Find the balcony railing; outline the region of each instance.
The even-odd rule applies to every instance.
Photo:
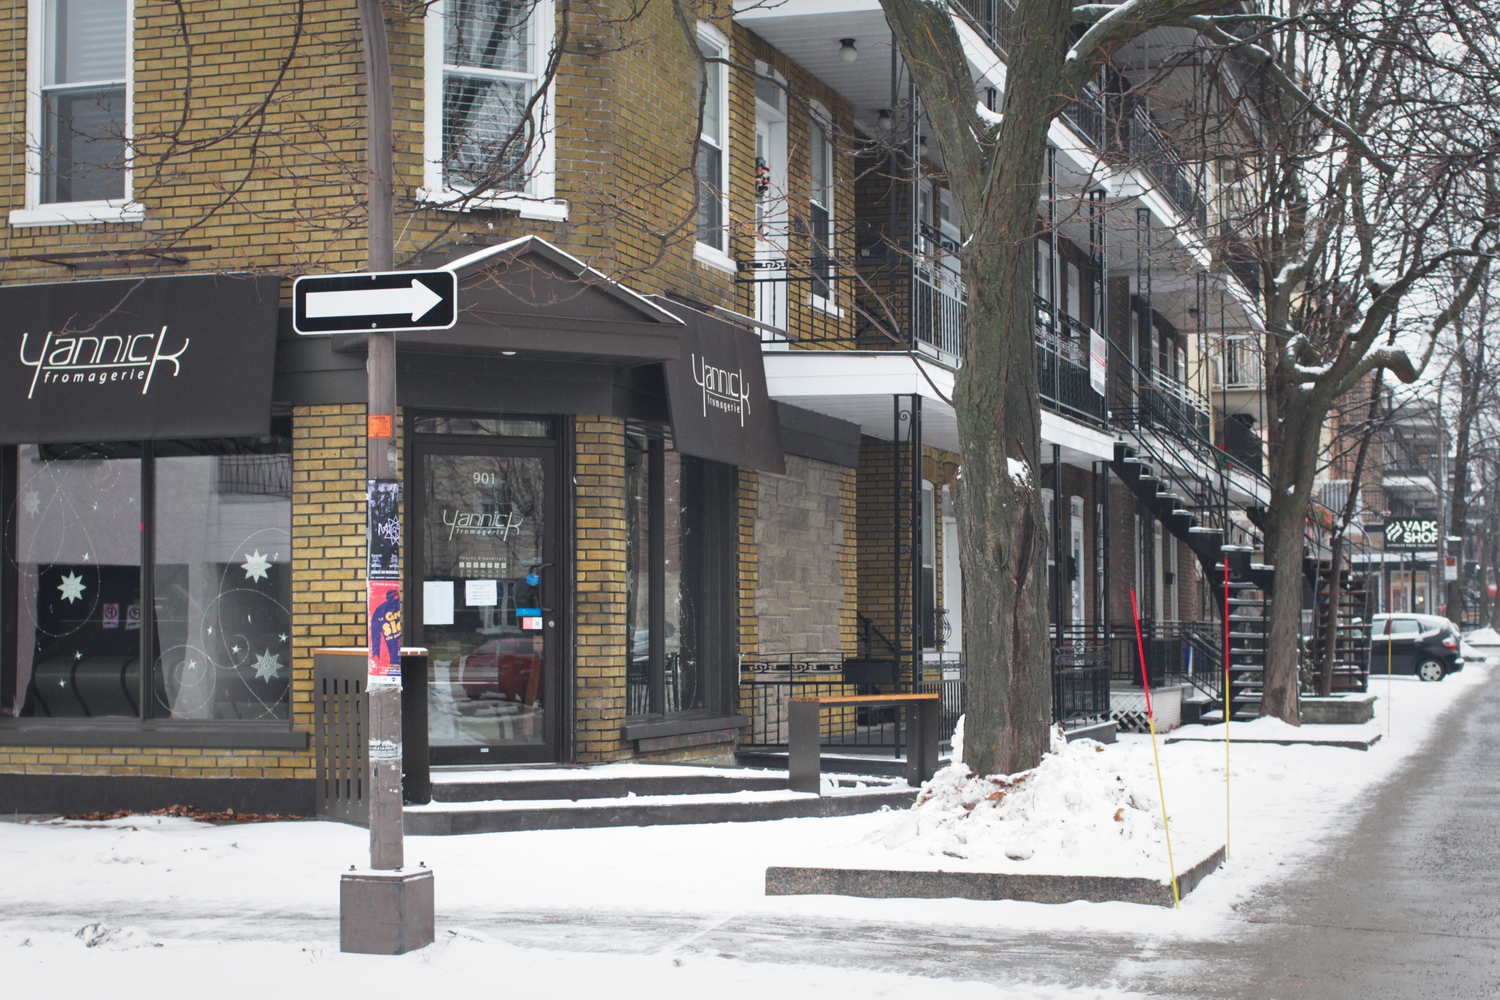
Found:
[[[1097,147],[1103,148],[1106,143],[1106,106],[1102,90],[1096,84],[1087,84],[1081,91],[1064,109],[1063,115],[1076,129]]]
[[[789,252],[741,261],[738,281],[748,299],[741,308],[764,324],[761,335],[766,342],[790,341],[834,349],[922,351],[955,366],[961,360],[968,302],[959,261],[959,245],[926,225],[921,226],[911,253],[880,244],[850,254],[836,246],[831,254]],[[835,243],[850,243],[849,234],[838,234]]]
[[[1148,110],[1142,106],[1133,107],[1128,126],[1128,154],[1140,162],[1167,196],[1191,221],[1201,228],[1207,225],[1207,208],[1199,192],[1199,185],[1189,177],[1187,166],[1152,119]]]
[[[1069,416],[1087,423],[1102,425],[1107,420],[1106,397],[1097,390],[1091,367],[1095,364],[1092,355],[1094,333],[1086,326],[1064,313],[1054,313],[1050,302],[1042,296],[1036,296],[1036,349],[1040,393],[1044,404]]]
[[[1261,344],[1258,338],[1248,337],[1226,337],[1218,364],[1218,388],[1226,390],[1241,389],[1260,389],[1264,384]]]

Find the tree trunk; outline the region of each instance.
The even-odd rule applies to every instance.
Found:
[[[1046,595],[1046,534],[1039,493],[1040,420],[1033,340],[1034,306],[1016,293],[1029,287],[1031,243],[1027,240],[1013,246],[1000,243],[978,251],[964,264],[996,280],[969,283],[968,348],[958,381],[955,401],[962,460],[964,517],[960,520],[960,557],[964,575],[967,676],[964,760],[979,773],[1012,773],[1035,766],[1048,748],[1051,719],[1051,652]]]
[[[1265,557],[1275,569],[1275,585],[1272,591],[1261,712],[1299,726],[1302,585],[1306,519],[1317,463],[1323,415],[1327,412],[1326,403],[1299,388],[1277,393],[1273,384],[1271,394],[1271,496],[1266,517]]]
[[[968,298],[963,364],[957,375],[954,399],[963,475],[959,554],[965,585],[965,762],[979,773],[1012,773],[1037,766],[1050,744],[1052,669],[1046,588],[1046,535],[1040,497],[1040,399],[1035,357],[1033,284],[1036,225],[1049,125],[1066,101],[1063,71],[1073,6],[1052,0],[1018,0],[1013,24],[1026,26],[1009,48],[1008,77],[1027,84],[1005,88],[1002,125],[980,142],[979,131],[990,129],[974,112],[978,99],[947,5],[921,0],[881,0],[894,38],[925,104],[925,126],[943,152],[948,178],[968,231],[961,261]]]

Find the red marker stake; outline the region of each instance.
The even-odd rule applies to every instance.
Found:
[[[1151,737],[1159,792],[1163,815],[1164,831],[1168,856],[1174,903],[1174,908],[1180,908],[1180,894],[1171,844],[1169,824],[1165,801],[1164,788],[1154,725],[1154,717],[1135,589],[1131,588],[1131,603],[1148,718],[1148,725]]]

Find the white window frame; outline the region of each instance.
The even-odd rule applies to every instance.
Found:
[[[42,91],[46,57],[45,0],[27,0],[26,156],[25,207],[8,212],[8,223],[12,228],[140,222],[145,216],[144,205],[133,201],[133,173],[131,166],[133,127],[133,25],[135,0],[126,0],[125,145],[124,197],[117,199],[48,203],[41,202],[43,111]]]
[[[703,65],[704,72],[718,72],[720,76],[718,117],[723,135],[717,138],[700,132],[699,140],[714,143],[721,149],[719,185],[725,247],[721,249],[694,239],[694,259],[700,263],[732,274],[737,273],[738,265],[729,254],[729,176],[730,158],[729,77],[727,64]],[[729,38],[711,24],[699,20],[696,27],[696,43],[716,50],[718,57],[728,59],[730,52]],[[695,195],[697,182],[696,175],[693,179]]]
[[[424,39],[424,81],[423,186],[416,191],[417,200],[442,210],[466,212],[474,210],[513,210],[523,219],[567,221],[569,203],[556,197],[555,80],[550,81],[536,109],[536,141],[527,170],[525,189],[470,196],[471,192],[449,186],[445,177],[443,141],[444,20],[447,0],[437,0],[426,11]],[[537,78],[546,72],[556,40],[556,14],[553,0],[533,0],[531,19],[535,41],[532,50]],[[547,26],[545,55],[538,26]]]
[[[830,265],[832,265],[832,245],[836,222],[835,204],[837,193],[836,160],[832,135],[833,131],[832,116],[819,101],[809,101],[809,121],[808,140],[809,162],[809,185],[808,198],[809,204],[816,204],[827,213],[827,237]],[[828,185],[825,191],[826,205],[814,198],[814,187],[818,181],[811,176],[814,125],[822,130],[824,160],[827,170]],[[807,300],[808,307],[842,320],[845,314],[832,295],[825,297],[810,291]],[[835,287],[830,283],[827,289],[832,293]]]

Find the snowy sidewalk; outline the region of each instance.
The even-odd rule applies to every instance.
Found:
[[[407,859],[436,871],[440,942],[424,952],[392,959],[337,953],[337,873],[366,862],[366,831],[322,821],[217,827],[163,817],[52,825],[0,823],[0,947],[9,958],[6,980],[19,995],[117,995],[250,997],[271,989],[293,998],[376,986],[403,990],[440,982],[573,995],[607,981],[621,997],[749,997],[775,991],[794,997],[859,990],[878,996],[966,998],[1119,998],[1121,991],[1016,985],[1034,974],[1053,981],[1100,982],[1108,978],[1108,962],[1062,975],[1040,962],[1018,962],[1012,972],[985,985],[862,971],[879,940],[1109,938],[1144,955],[1171,941],[1211,939],[1245,932],[1232,907],[1258,887],[1315,858],[1331,835],[1351,825],[1375,788],[1428,740],[1442,738],[1438,720],[1491,677],[1493,666],[1478,664],[1438,684],[1376,678],[1377,724],[1389,733],[1368,752],[1317,746],[1233,745],[1231,859],[1175,911],[1129,904],[1071,904],[764,896],[764,868],[812,853],[837,856],[892,819],[890,814],[738,824],[550,831],[408,838]],[[1180,743],[1160,748],[1174,840],[1223,843],[1225,820],[1222,743]],[[1132,735],[1100,755],[1137,769],[1152,753],[1147,738]],[[928,975],[963,978],[965,965],[948,960],[921,966]]]

